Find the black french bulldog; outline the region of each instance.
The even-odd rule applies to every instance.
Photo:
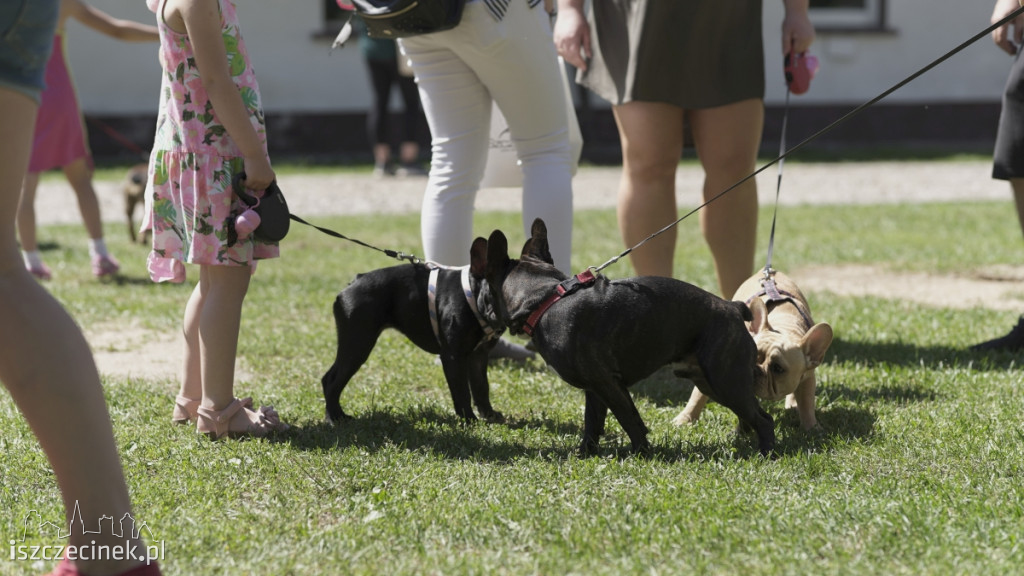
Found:
[[[396,328],[422,350],[439,356],[457,414],[466,420],[477,420],[470,402],[471,398],[484,418],[491,421],[503,421],[502,415],[490,405],[487,372],[488,353],[504,329],[494,310],[491,294],[483,277],[486,259],[486,240],[478,237],[471,249],[473,264],[466,275],[469,288],[464,290],[462,269],[438,269],[433,307],[436,314],[436,334],[433,324],[428,284],[431,268],[426,264],[404,264],[360,274],[338,295],[333,305],[338,347],[335,362],[321,380],[326,406],[326,419],[334,423],[349,417],[340,407],[340,395],[351,378],[367,360],[381,332],[386,328]]]
[[[755,378],[759,378],[755,344],[743,322],[752,316],[744,303],[727,301],[688,283],[669,278],[641,277],[610,281],[604,276],[585,273],[570,278],[553,266],[544,222],[539,218],[532,224],[531,237],[525,244],[519,260],[509,259],[507,239],[499,229],[489,235],[486,262],[474,260],[474,266],[485,266],[485,276],[499,315],[513,334],[531,333],[534,345],[544,359],[568,384],[586,391],[585,420],[580,452],[587,455],[596,451],[609,408],[629,437],[634,453],[649,453],[648,431],[627,388],[667,364],[696,360],[707,380],[698,384],[702,392],[738,415],[741,424],[756,431],[761,454],[767,456],[775,445],[774,423],[770,415],[763,410],[754,395]]]

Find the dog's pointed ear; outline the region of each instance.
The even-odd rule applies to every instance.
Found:
[[[755,335],[765,330],[770,330],[770,326],[768,323],[768,313],[765,303],[759,298],[754,298],[747,304],[751,311],[753,318],[749,325],[748,329],[751,334]]]
[[[823,362],[824,356],[833,339],[833,331],[831,327],[828,323],[823,322],[814,325],[804,336],[801,341],[801,347],[808,361],[808,368],[816,367]]]
[[[477,277],[483,277],[486,272],[488,241],[481,237],[477,237],[472,244],[470,252],[471,259],[470,268],[470,273]]]
[[[530,256],[553,265],[553,258],[550,253],[546,226],[544,222],[541,218],[536,218],[531,228],[531,237],[524,245],[521,256]]]
[[[537,217],[533,222],[531,228],[531,237],[542,237],[547,238],[547,231],[546,226],[542,218]]]
[[[508,244],[507,239],[503,233],[499,230],[494,230],[487,241],[486,252],[485,276],[490,284],[499,280],[498,273],[506,267],[510,260],[508,256]]]

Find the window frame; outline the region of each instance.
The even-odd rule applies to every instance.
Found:
[[[888,0],[863,0],[864,6],[860,8],[848,8],[810,7],[809,16],[817,31],[822,32],[843,32],[848,33],[869,32],[891,32],[887,19],[887,6]]]

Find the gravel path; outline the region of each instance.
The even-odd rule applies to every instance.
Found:
[[[902,162],[788,163],[785,167],[780,202],[784,204],[840,204],[891,203],[990,199],[1009,201],[1011,197],[1008,184],[990,178],[991,164],[985,161],[957,162]],[[280,183],[293,213],[302,216],[309,215],[418,212],[426,180],[422,178],[374,178],[368,174],[291,174],[280,177]],[[614,207],[621,169],[617,167],[582,167],[574,180],[574,204],[577,209]],[[37,193],[36,211],[41,224],[81,222],[73,194],[63,179],[47,178]],[[677,194],[681,210],[699,204],[703,175],[698,165],[680,166],[677,175]],[[124,222],[124,206],[117,181],[98,181],[96,186],[105,222]],[[485,189],[478,194],[477,210],[516,211],[522,205],[518,189]],[[767,205],[774,200],[777,175],[776,167],[772,166],[757,176],[761,201]]]

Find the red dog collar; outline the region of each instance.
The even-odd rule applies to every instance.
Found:
[[[563,297],[571,294],[581,288],[586,287],[594,283],[597,280],[592,271],[588,269],[558,284],[556,287],[555,293],[548,297],[527,319],[523,327],[523,332],[532,337],[536,325],[539,321],[541,317],[552,305]]]

